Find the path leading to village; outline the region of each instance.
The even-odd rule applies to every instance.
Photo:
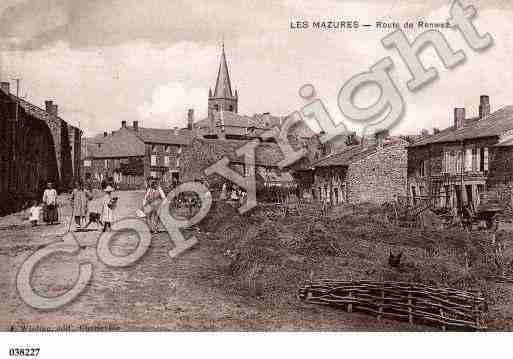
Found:
[[[21,300],[16,290],[16,274],[23,262],[38,249],[62,238],[68,227],[70,209],[65,196],[61,196],[61,224],[53,226],[40,225],[34,229],[18,214],[0,218],[0,330],[62,329],[73,330],[330,330],[419,330],[406,324],[387,321],[377,322],[374,318],[363,315],[345,313],[334,309],[304,304],[295,298],[295,293],[283,293],[285,300],[279,306],[256,298],[248,298],[234,290],[227,290],[222,284],[227,279],[223,270],[228,264],[227,258],[212,249],[214,244],[198,234],[199,244],[173,260],[167,255],[172,246],[166,232],[153,236],[150,248],[141,260],[127,268],[111,268],[99,261],[96,255],[96,244],[100,231],[74,233],[82,248],[77,256],[57,254],[42,262],[34,272],[33,287],[41,294],[47,296],[58,296],[72,286],[77,275],[79,261],[90,261],[93,265],[93,277],[88,287],[76,300],[62,308],[47,312],[31,308]],[[136,210],[141,204],[143,193],[139,191],[127,192],[118,192],[119,199],[118,216],[134,216]],[[113,252],[117,255],[129,254],[138,244],[123,236],[113,244]],[[99,198],[90,203],[94,207],[99,206]]]

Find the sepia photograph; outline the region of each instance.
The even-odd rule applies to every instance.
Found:
[[[259,351],[280,345],[280,335],[291,333],[297,342],[322,341],[324,335],[336,333],[338,340],[350,341],[351,333],[361,333],[363,344],[378,336],[372,333],[411,335],[420,342],[429,335],[481,334],[513,331],[513,40],[510,28],[513,4],[505,0],[223,0],[2,0],[0,7],[0,325],[7,357],[56,357],[49,341],[54,333],[84,334],[77,344],[100,332],[105,344],[113,333],[137,333],[153,341],[162,332],[199,343],[198,334],[232,333],[241,351],[248,350],[243,334],[251,335]],[[267,348],[258,338],[263,331],[277,341]],[[129,345],[125,357],[141,357]]]

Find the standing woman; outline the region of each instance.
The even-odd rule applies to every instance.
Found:
[[[44,212],[44,220],[48,225],[52,225],[58,221],[57,197],[57,191],[53,187],[53,183],[48,181],[47,186],[44,192],[43,196]]]
[[[83,184],[77,180],[75,183],[75,187],[72,193],[72,199],[71,197],[74,218],[77,228],[81,228],[82,223],[85,219],[88,209],[88,195],[84,188]]]
[[[151,233],[156,233],[158,230],[158,221],[159,223],[158,211],[162,202],[166,197],[162,189],[155,180],[152,180],[148,189],[144,197],[143,204],[143,209],[148,205],[150,206],[148,215],[148,220]]]

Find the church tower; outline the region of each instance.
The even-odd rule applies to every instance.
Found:
[[[238,94],[236,90],[234,94],[232,90],[228,67],[225,54],[224,43],[222,45],[222,51],[215,89],[212,94],[212,89],[209,90],[208,107],[208,114],[209,118],[213,118],[214,111],[228,111],[236,113],[238,112]]]

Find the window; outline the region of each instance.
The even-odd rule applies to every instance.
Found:
[[[151,177],[154,178],[158,178],[157,173],[156,171],[151,171],[150,174]]]
[[[478,148],[473,148],[472,151],[472,171],[476,172],[478,171],[479,159],[479,153]]]
[[[229,111],[233,112],[234,108],[234,106],[232,105],[229,106]]]
[[[467,148],[465,151],[465,159],[464,163],[465,165],[464,170],[467,172],[472,171],[472,161],[473,159],[472,154],[472,150],[471,148]]]
[[[421,160],[419,164],[419,175],[420,177],[424,177],[425,176],[425,172],[426,162],[423,160]]]
[[[169,167],[169,156],[165,156],[164,159],[164,166]]]
[[[157,151],[157,146],[156,145],[152,145],[151,147],[151,151],[152,153],[156,153]]]
[[[84,167],[91,167],[91,160],[84,160]]]
[[[166,153],[170,153],[171,149],[171,146],[170,145],[166,145],[165,150]]]
[[[108,168],[108,160],[105,160],[104,163],[104,167],[107,168]]]
[[[456,153],[456,173],[461,173],[463,169],[463,152],[460,150],[459,149]]]
[[[151,166],[157,166],[157,156],[155,155],[151,155],[151,160],[150,162]]]
[[[482,172],[487,172],[489,168],[488,163],[489,163],[488,148],[486,147],[479,149],[479,171]]]

